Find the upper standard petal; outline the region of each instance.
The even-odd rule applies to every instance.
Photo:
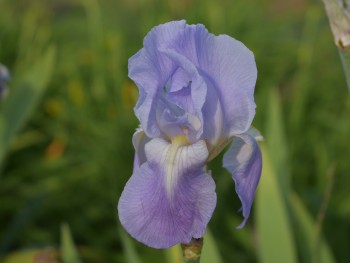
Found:
[[[255,114],[255,106],[253,94],[257,75],[257,71],[253,53],[240,42],[226,35],[215,36],[209,33],[203,25],[187,25],[185,21],[174,21],[155,27],[145,38],[143,48],[129,60],[129,77],[134,80],[140,90],[140,97],[135,108],[135,112],[140,121],[143,128],[149,137],[167,136],[168,131],[175,131],[178,136],[184,130],[193,128],[186,118],[187,113],[199,120],[199,131],[194,130],[196,139],[204,139],[214,146],[221,138],[229,138],[236,134],[240,134],[246,132],[250,126]],[[190,102],[190,107],[184,108],[178,100],[175,104],[182,110],[185,117],[180,119],[166,117],[167,121],[159,121],[157,112],[168,111],[168,115],[175,115],[182,111],[171,112],[175,107],[167,108],[164,102],[163,90],[170,92],[176,92],[188,86],[191,91],[189,97],[183,98],[186,102]],[[168,104],[174,103],[170,99]]]
[[[217,111],[218,106],[210,101],[216,96],[219,101],[223,116],[217,116],[223,119],[224,129],[225,135],[229,137],[236,134],[244,133],[250,126],[255,114],[254,91],[257,75],[257,69],[253,53],[241,42],[227,35],[221,35],[217,36],[210,34],[203,25],[187,25],[182,33],[177,35],[178,39],[172,43],[172,49],[186,57],[197,67],[200,73],[209,86],[215,90],[215,94],[213,93],[207,96],[203,111],[213,112]],[[204,121],[211,122],[210,117],[204,116]]]
[[[257,76],[257,69],[253,53],[242,43],[226,35],[212,36],[201,36],[208,41],[202,42],[197,56],[199,64],[204,76],[211,82],[217,93],[223,113],[225,134],[229,137],[233,135],[242,133],[248,130],[251,124],[255,114],[254,90]]]
[[[140,97],[135,107],[135,114],[139,119],[144,130],[148,136],[153,138],[161,136],[161,131],[157,123],[156,116],[156,111],[162,90],[169,79],[178,67],[174,62],[158,50],[167,46],[177,39],[177,35],[181,33],[185,25],[185,21],[176,21],[155,27],[148,33],[144,40],[144,47],[129,59],[129,76],[136,84],[139,90]]]

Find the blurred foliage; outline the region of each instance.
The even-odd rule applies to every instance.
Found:
[[[61,226],[61,249],[62,259],[63,263],[79,263],[81,262],[79,258],[78,252],[75,246],[70,230],[68,224],[64,223]]]
[[[264,167],[264,177],[257,196],[256,208],[247,226],[241,230],[234,229],[243,220],[236,211],[241,206],[230,175],[221,168],[221,159],[217,158],[209,165],[217,184],[218,204],[210,224],[211,234],[205,253],[212,253],[218,262],[272,262],[275,255],[261,253],[261,249],[271,249],[276,252],[290,251],[297,262],[332,262],[347,262],[350,257],[350,183],[349,170],[350,99],[338,55],[321,1],[230,0],[71,0],[20,0],[10,1],[0,0],[0,61],[11,70],[8,101],[0,102],[0,152],[7,150],[0,177],[0,259],[6,257],[7,262],[32,262],[31,258],[56,258],[60,245],[60,226],[63,221],[68,223],[82,262],[165,262],[176,262],[177,247],[166,251],[150,249],[137,242],[121,231],[117,216],[117,200],[132,171],[133,150],[130,138],[138,124],[132,110],[138,95],[136,87],[127,77],[127,61],[142,45],[142,39],[154,25],[176,19],[186,19],[188,23],[203,23],[213,33],[230,35],[242,41],[254,52],[259,72],[255,96],[258,110],[253,124],[265,135],[264,152],[269,164]],[[329,180],[328,171],[333,164],[336,168],[334,174],[334,188],[323,220],[318,220]],[[3,131],[8,129],[7,121],[17,124],[4,143]],[[3,120],[8,107],[17,117]],[[283,234],[278,241],[272,239],[272,233]],[[17,96],[25,96],[9,108]],[[24,91],[41,91],[30,95]],[[287,232],[278,232],[281,227]]]

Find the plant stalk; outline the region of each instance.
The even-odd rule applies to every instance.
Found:
[[[203,238],[199,238],[199,239],[192,238],[192,240],[187,244],[181,243],[181,246],[183,253],[184,262],[187,263],[198,263],[200,262],[200,258],[203,245]]]
[[[332,32],[334,37],[334,41],[339,50],[343,68],[344,69],[347,85],[350,92],[350,0],[323,0],[325,7],[329,20]]]

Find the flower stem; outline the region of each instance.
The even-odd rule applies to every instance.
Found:
[[[187,244],[182,243],[181,246],[183,253],[184,262],[187,263],[198,263],[200,262],[200,258],[203,245],[203,238],[199,238],[199,239],[192,238],[192,240]]]
[[[347,85],[350,92],[350,50],[346,51],[339,49],[339,52],[343,68],[346,80]]]
[[[341,0],[343,1],[335,0],[323,0],[333,34],[334,38],[334,41],[337,46],[339,50],[342,63],[345,73],[346,81],[350,92],[350,0]]]

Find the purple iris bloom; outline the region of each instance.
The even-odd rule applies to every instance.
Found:
[[[10,74],[8,70],[5,66],[0,63],[0,100],[6,97],[8,91],[7,90],[6,82],[10,79]]]
[[[240,42],[226,35],[215,36],[209,33],[203,25],[187,25],[185,21],[175,21],[154,27],[144,39],[144,47],[129,59],[129,76],[136,84],[141,95],[134,109],[142,127],[137,129],[133,137],[135,154],[133,174],[127,183],[119,200],[118,209],[120,221],[129,234],[142,243],[155,248],[166,248],[179,243],[187,243],[193,238],[199,238],[203,236],[216,205],[215,183],[205,164],[219,154],[226,146],[231,144],[224,156],[223,165],[232,175],[236,187],[236,191],[242,203],[242,211],[244,219],[239,228],[244,226],[249,216],[254,196],[261,173],[262,163],[261,153],[256,139],[260,136],[256,130],[250,127],[255,114],[254,91],[257,75],[257,70],[253,53]]]

